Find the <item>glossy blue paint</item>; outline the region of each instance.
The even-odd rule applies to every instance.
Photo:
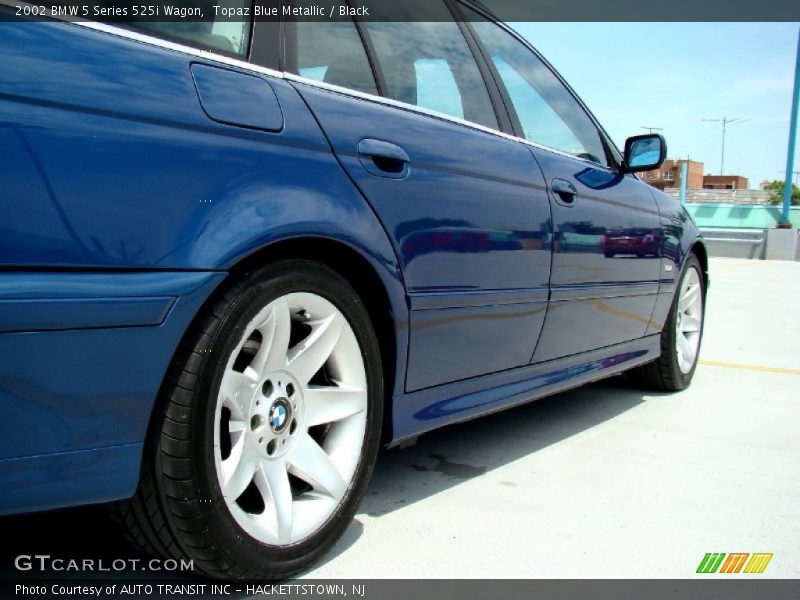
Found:
[[[34,330],[0,334],[0,429],[0,460],[142,442],[157,393],[177,344],[202,304],[225,277],[223,272],[189,273],[162,272],[158,273],[52,273],[0,273],[0,291],[13,283],[21,296],[47,297],[57,309],[75,298],[63,298],[64,287],[85,290],[85,302],[70,305],[82,327],[58,331]],[[138,316],[140,310],[130,294],[134,287],[145,304],[155,290],[174,299],[174,305],[162,323],[155,326],[108,326],[109,311],[97,309],[96,300],[113,300],[116,294],[125,299],[129,314],[109,313],[124,322]],[[31,322],[42,310],[34,304],[25,320]]]
[[[467,378],[476,374],[491,373],[526,364],[532,352],[547,311],[547,303],[543,301],[532,303],[495,304],[480,306],[412,310],[410,316],[410,336],[412,349],[408,363],[410,390]]]
[[[649,186],[631,176],[626,176],[583,160],[536,148],[532,150],[548,180],[567,181],[577,192],[569,204],[560,203],[555,192],[551,190],[555,238],[551,279],[551,301],[539,344],[532,362],[542,362],[642,337],[645,333],[654,308],[661,268],[660,250],[657,246],[647,255],[632,243],[637,235],[659,236],[660,216]],[[619,244],[630,240],[630,248]]]
[[[3,494],[0,500],[0,515],[4,515],[88,504],[109,502],[133,496],[137,484],[143,443],[136,443],[80,451],[59,453],[4,460],[0,460],[0,488]]]
[[[340,161],[380,218],[398,256],[412,307],[406,389],[410,391],[528,364],[544,318],[551,255],[550,208],[541,172],[525,145],[449,121],[303,85],[296,86],[320,122]],[[376,169],[365,168],[358,150],[366,136],[401,149],[408,158],[408,173],[399,181],[376,176]],[[493,347],[501,351],[476,350],[477,339],[485,339],[490,328]],[[511,294],[520,305],[514,309],[502,300]],[[434,295],[436,306],[425,299]],[[483,297],[476,304],[476,293]]]
[[[55,330],[156,325],[161,324],[175,301],[174,297],[144,298],[67,299],[54,301],[49,299],[37,300],[12,300],[0,301],[0,332]]]
[[[344,248],[375,273],[389,301],[384,309],[394,325],[394,388],[388,391],[389,443],[619,372],[657,357],[660,327],[674,292],[674,281],[699,235],[684,208],[636,179],[435,116],[269,76],[71,24],[0,22],[0,345],[0,514],[124,498],[135,490],[142,446],[159,389],[181,336],[239,265],[288,242]],[[654,256],[605,256],[603,249],[621,237],[636,237],[641,229],[654,230],[658,251]],[[552,194],[556,179],[575,189],[579,202],[567,207]]]
[[[395,435],[394,444],[433,429],[501,410],[615,374],[657,358],[660,352],[660,341],[658,336],[649,336],[603,349],[498,373],[463,382],[458,382],[406,395],[402,403],[395,401],[394,406]]]
[[[33,331],[161,325],[176,302],[178,292],[185,295],[209,279],[209,273],[121,273],[111,277],[106,273],[0,272],[0,332]]]
[[[20,267],[175,268],[207,269],[228,268],[258,248],[297,235],[320,235],[348,241],[384,270],[394,257],[377,222],[332,156],[324,136],[296,92],[285,81],[271,81],[285,113],[291,117],[280,134],[215,123],[202,111],[189,68],[191,57],[69,25],[1,23],[4,60],[0,68],[5,83],[0,94],[0,123],[7,123],[0,177],[14,183],[8,197],[27,199],[23,210],[12,201],[0,204],[0,264]],[[307,184],[310,168],[325,185],[310,188]],[[17,167],[31,177],[18,177]]]
[[[191,71],[201,105],[208,116],[214,120],[226,124],[276,132],[284,127],[284,116],[277,97],[269,83],[263,78],[227,69],[201,64],[191,64]]]
[[[686,260],[692,251],[699,251],[702,255],[707,256],[705,244],[695,223],[685,207],[676,199],[654,188],[652,192],[660,211],[663,243],[662,248],[662,273],[658,294],[647,334],[660,333],[668,317],[675,292],[676,284],[683,270]],[[710,285],[709,274],[705,272],[706,288]]]

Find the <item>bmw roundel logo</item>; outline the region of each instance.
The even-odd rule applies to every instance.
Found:
[[[270,410],[270,416],[269,414],[271,428],[276,432],[281,430],[285,426],[287,419],[287,405],[283,402],[279,400],[274,403]]]

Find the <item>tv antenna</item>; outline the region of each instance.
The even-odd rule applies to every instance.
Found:
[[[733,118],[721,117],[723,118],[709,119],[702,119],[706,122],[722,123],[722,135],[721,156],[720,175],[724,174],[725,145],[727,125],[740,124],[751,120],[752,119]]]

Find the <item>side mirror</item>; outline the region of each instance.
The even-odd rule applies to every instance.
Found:
[[[666,159],[667,147],[664,137],[658,134],[647,134],[628,138],[625,143],[623,172],[628,173],[647,171],[659,168]]]

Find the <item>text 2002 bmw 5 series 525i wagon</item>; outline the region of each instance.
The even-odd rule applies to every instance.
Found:
[[[640,181],[634,172],[655,168],[665,159],[665,142],[659,135],[632,136],[620,154],[585,106],[533,47],[470,0],[405,0],[420,22],[376,19],[268,22],[143,23],[135,27],[18,17],[6,9],[0,32],[0,513],[8,514],[105,501],[146,552],[189,559],[206,576],[230,578],[286,577],[316,561],[348,526],[368,483],[378,448],[411,439],[422,433],[622,372],[658,390],[681,390],[693,379],[702,334],[708,258],[698,230],[679,203]],[[652,247],[626,249],[620,240],[647,232]]]

